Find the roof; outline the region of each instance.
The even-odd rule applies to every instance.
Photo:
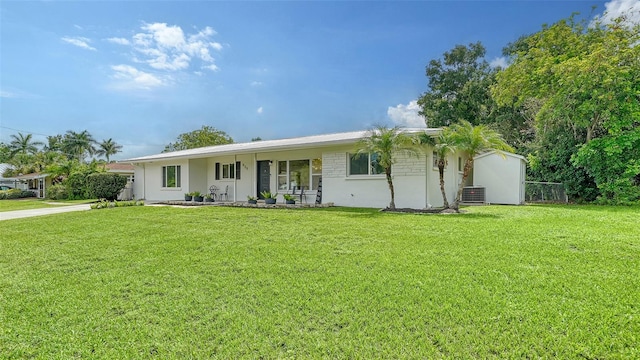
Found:
[[[26,174],[13,177],[6,179],[17,180],[25,180],[40,179],[45,178],[49,176],[49,174],[45,173],[29,173],[31,174]]]
[[[302,149],[328,146],[353,144],[365,137],[368,131],[360,131],[337,133],[273,140],[268,140],[240,143],[211,146],[152,155],[128,159],[120,162],[134,163],[155,161],[162,160],[191,158],[189,159],[208,157],[214,155],[218,156],[225,155],[234,155],[250,153]],[[430,136],[438,133],[441,129],[427,128],[403,128],[402,131],[408,133],[417,133],[426,131]]]
[[[3,176],[4,172],[8,169],[12,169],[13,168],[12,165],[5,163],[0,163],[0,179],[5,179]]]
[[[492,155],[495,155],[502,156],[502,155],[519,159],[525,162],[528,162],[526,158],[523,156],[516,154],[504,151],[499,152],[495,151],[491,151],[478,155],[474,158],[474,161],[478,159]]]
[[[109,163],[104,165],[105,170],[109,172],[121,173],[125,173],[129,172],[133,173],[135,169],[134,165],[123,163]]]

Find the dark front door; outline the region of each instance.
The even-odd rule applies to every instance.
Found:
[[[257,187],[258,196],[261,200],[263,197],[259,194],[263,191],[270,191],[270,161],[257,161],[258,172]]]

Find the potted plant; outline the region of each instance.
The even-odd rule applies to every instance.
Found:
[[[285,199],[285,203],[288,204],[295,204],[295,199],[293,195],[291,194],[284,194],[283,197]]]
[[[265,204],[274,204],[276,203],[277,193],[272,193],[269,191],[264,191],[260,193],[261,195],[265,200]]]
[[[192,191],[193,200],[196,202],[203,202],[204,198],[202,193],[198,191],[194,191],[193,193]]]
[[[247,196],[248,202],[250,204],[257,204],[257,198],[252,196]]]
[[[204,202],[213,202],[213,198],[211,194],[208,194],[204,195]]]
[[[184,200],[187,201],[192,201],[193,198],[192,193],[185,193],[184,196]]]

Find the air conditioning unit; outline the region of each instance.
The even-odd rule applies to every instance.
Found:
[[[461,203],[477,204],[486,204],[486,191],[485,187],[473,186],[469,187],[464,187],[463,189]]]

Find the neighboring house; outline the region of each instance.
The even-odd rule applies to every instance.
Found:
[[[261,191],[278,192],[280,202],[282,193],[291,193],[296,186],[304,186],[307,202],[315,202],[317,196],[324,203],[331,202],[339,206],[383,208],[389,204],[390,196],[385,176],[376,165],[376,155],[354,156],[356,142],[366,136],[366,131],[351,132],[212,146],[146,156],[125,160],[135,166],[134,192],[138,198],[154,201],[181,200],[185,193],[196,191],[207,193],[212,185],[227,193],[229,201],[245,201],[248,196],[259,196]],[[425,148],[425,152],[417,156],[397,154],[397,163],[391,168],[394,180],[396,206],[400,208],[422,208],[442,205],[438,171],[431,149]],[[465,160],[461,154],[451,154],[445,174],[446,191],[451,202],[463,173],[455,165]],[[423,129],[403,129],[410,134],[426,131]],[[440,129],[426,129],[427,134],[436,135]],[[509,171],[520,171],[519,167]]]
[[[14,188],[16,188],[18,183],[14,180],[11,178],[5,178],[3,174],[8,170],[13,168],[10,164],[2,163],[0,163],[0,185],[7,186]]]
[[[30,174],[20,175],[8,179],[15,182],[17,188],[34,192],[38,198],[45,198],[47,190],[52,184],[52,180],[49,174],[43,173],[32,173]]]
[[[135,172],[135,168],[133,165],[124,163],[109,163],[104,165],[104,169],[108,172],[112,173],[116,173],[121,175],[127,177],[127,183],[125,187],[118,196],[118,200],[131,200],[135,198],[134,187]]]

